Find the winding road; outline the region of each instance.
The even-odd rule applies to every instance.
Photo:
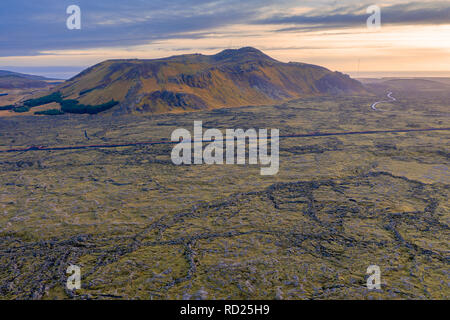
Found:
[[[388,98],[390,98],[390,100],[385,100],[379,101],[374,103],[371,107],[373,110],[378,111],[378,108],[377,110],[376,105],[381,104],[379,103],[387,102],[396,101],[396,98],[392,97],[392,92],[389,92],[387,95]]]

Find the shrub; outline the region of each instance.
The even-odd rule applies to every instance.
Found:
[[[92,89],[88,89],[80,91],[79,96],[80,94],[80,96],[88,93],[96,89],[97,88],[90,88]]]
[[[86,106],[81,104],[76,100],[70,99],[66,100],[64,100],[60,103],[61,105],[61,109],[63,112],[80,114],[85,113],[86,109]]]
[[[47,110],[34,112],[35,115],[60,115],[64,114],[64,112],[58,109],[51,109]]]
[[[68,100],[63,100],[61,103],[61,109],[63,112],[79,114],[96,114],[107,110],[113,107],[119,103],[119,102],[112,100],[106,103],[98,105],[87,105],[81,104],[76,100],[70,99]]]
[[[27,112],[31,109],[25,106],[20,106],[15,108],[14,107],[13,111],[18,113],[22,113]]]
[[[15,105],[8,105],[6,106],[0,106],[0,111],[7,110],[11,110],[15,108]]]
[[[24,103],[24,105],[31,108],[43,105],[50,103],[55,102],[61,103],[62,99],[60,92],[55,92],[51,94],[46,96],[44,96],[39,98],[26,100]]]

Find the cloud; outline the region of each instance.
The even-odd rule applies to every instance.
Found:
[[[192,34],[192,32],[206,31],[249,20],[256,19],[261,9],[272,5],[270,0],[248,0],[244,2],[236,0],[221,1],[183,0],[174,1],[158,0],[147,1],[137,0],[120,1],[116,0],[100,0],[92,1],[84,0],[72,1],[64,0],[55,2],[48,0],[37,1],[17,0],[2,0],[2,7],[8,8],[8,12],[2,9],[0,19],[0,38],[2,42],[0,49],[0,56],[27,55],[37,54],[42,51],[69,49],[81,49],[105,47],[123,47],[149,43],[156,40],[179,38],[194,38],[199,35]],[[82,18],[81,30],[67,30],[66,25],[66,8],[72,4],[80,5]]]
[[[372,0],[343,0],[339,1],[327,0],[199,0],[95,0],[42,0],[38,1],[20,0],[2,0],[2,7],[7,9],[0,11],[0,57],[43,55],[48,52],[105,48],[130,48],[166,40],[183,39],[202,39],[228,37],[230,27],[239,26],[241,34],[246,34],[250,31],[264,36],[263,32],[252,28],[261,25],[266,30],[281,32],[300,31],[304,32],[332,29],[352,28],[356,26],[364,26],[368,16],[365,10]],[[403,0],[385,0],[382,9],[382,24],[450,24],[450,4],[446,2],[428,1],[408,3]],[[81,7],[82,23],[82,30],[67,30],[66,25],[66,8],[74,3]]]
[[[316,31],[322,29],[351,28],[358,26],[365,26],[369,14],[365,13],[366,6],[355,7],[348,6],[335,9],[328,12],[323,12],[323,8],[310,12],[306,15],[275,15],[268,18],[251,21],[255,24],[268,25],[290,25],[290,27],[277,29],[278,32],[295,31]],[[381,11],[382,23],[388,25],[411,25],[450,24],[450,3],[446,2],[416,2],[414,3],[407,3],[390,5],[381,7]]]

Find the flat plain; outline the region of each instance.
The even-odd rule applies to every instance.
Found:
[[[450,131],[419,132],[280,139],[280,172],[274,176],[260,176],[260,165],[173,165],[170,158],[172,144],[56,151],[0,152],[0,299],[62,299],[334,299],[449,299],[449,155]],[[194,120],[203,120],[203,128],[278,128],[281,135],[309,133],[449,127],[449,91],[424,93],[393,92],[396,101],[379,104],[376,111],[370,108],[373,102],[385,99],[385,91],[377,96],[326,96],[305,98],[273,106],[232,108],[181,114],[115,116],[111,113],[95,115],[27,116],[0,118],[0,150],[38,145],[54,146],[121,143],[168,139],[175,128],[192,129]],[[81,267],[82,288],[74,292],[66,289],[66,269],[71,263]],[[381,270],[382,290],[370,291],[366,286],[368,265],[379,265]]]

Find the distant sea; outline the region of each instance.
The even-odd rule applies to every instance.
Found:
[[[48,67],[44,66],[38,67],[12,66],[0,66],[0,70],[5,70],[22,73],[47,77],[47,78],[60,79],[66,80],[76,75],[88,67],[76,67],[54,66]],[[354,78],[373,78],[396,77],[450,77],[450,71],[409,71],[405,72],[399,71],[377,71],[373,72],[363,71],[341,71],[344,73],[349,75]]]
[[[352,71],[343,72],[354,78],[374,78],[397,77],[450,77],[450,71],[384,71],[370,72],[358,71],[360,72]]]

